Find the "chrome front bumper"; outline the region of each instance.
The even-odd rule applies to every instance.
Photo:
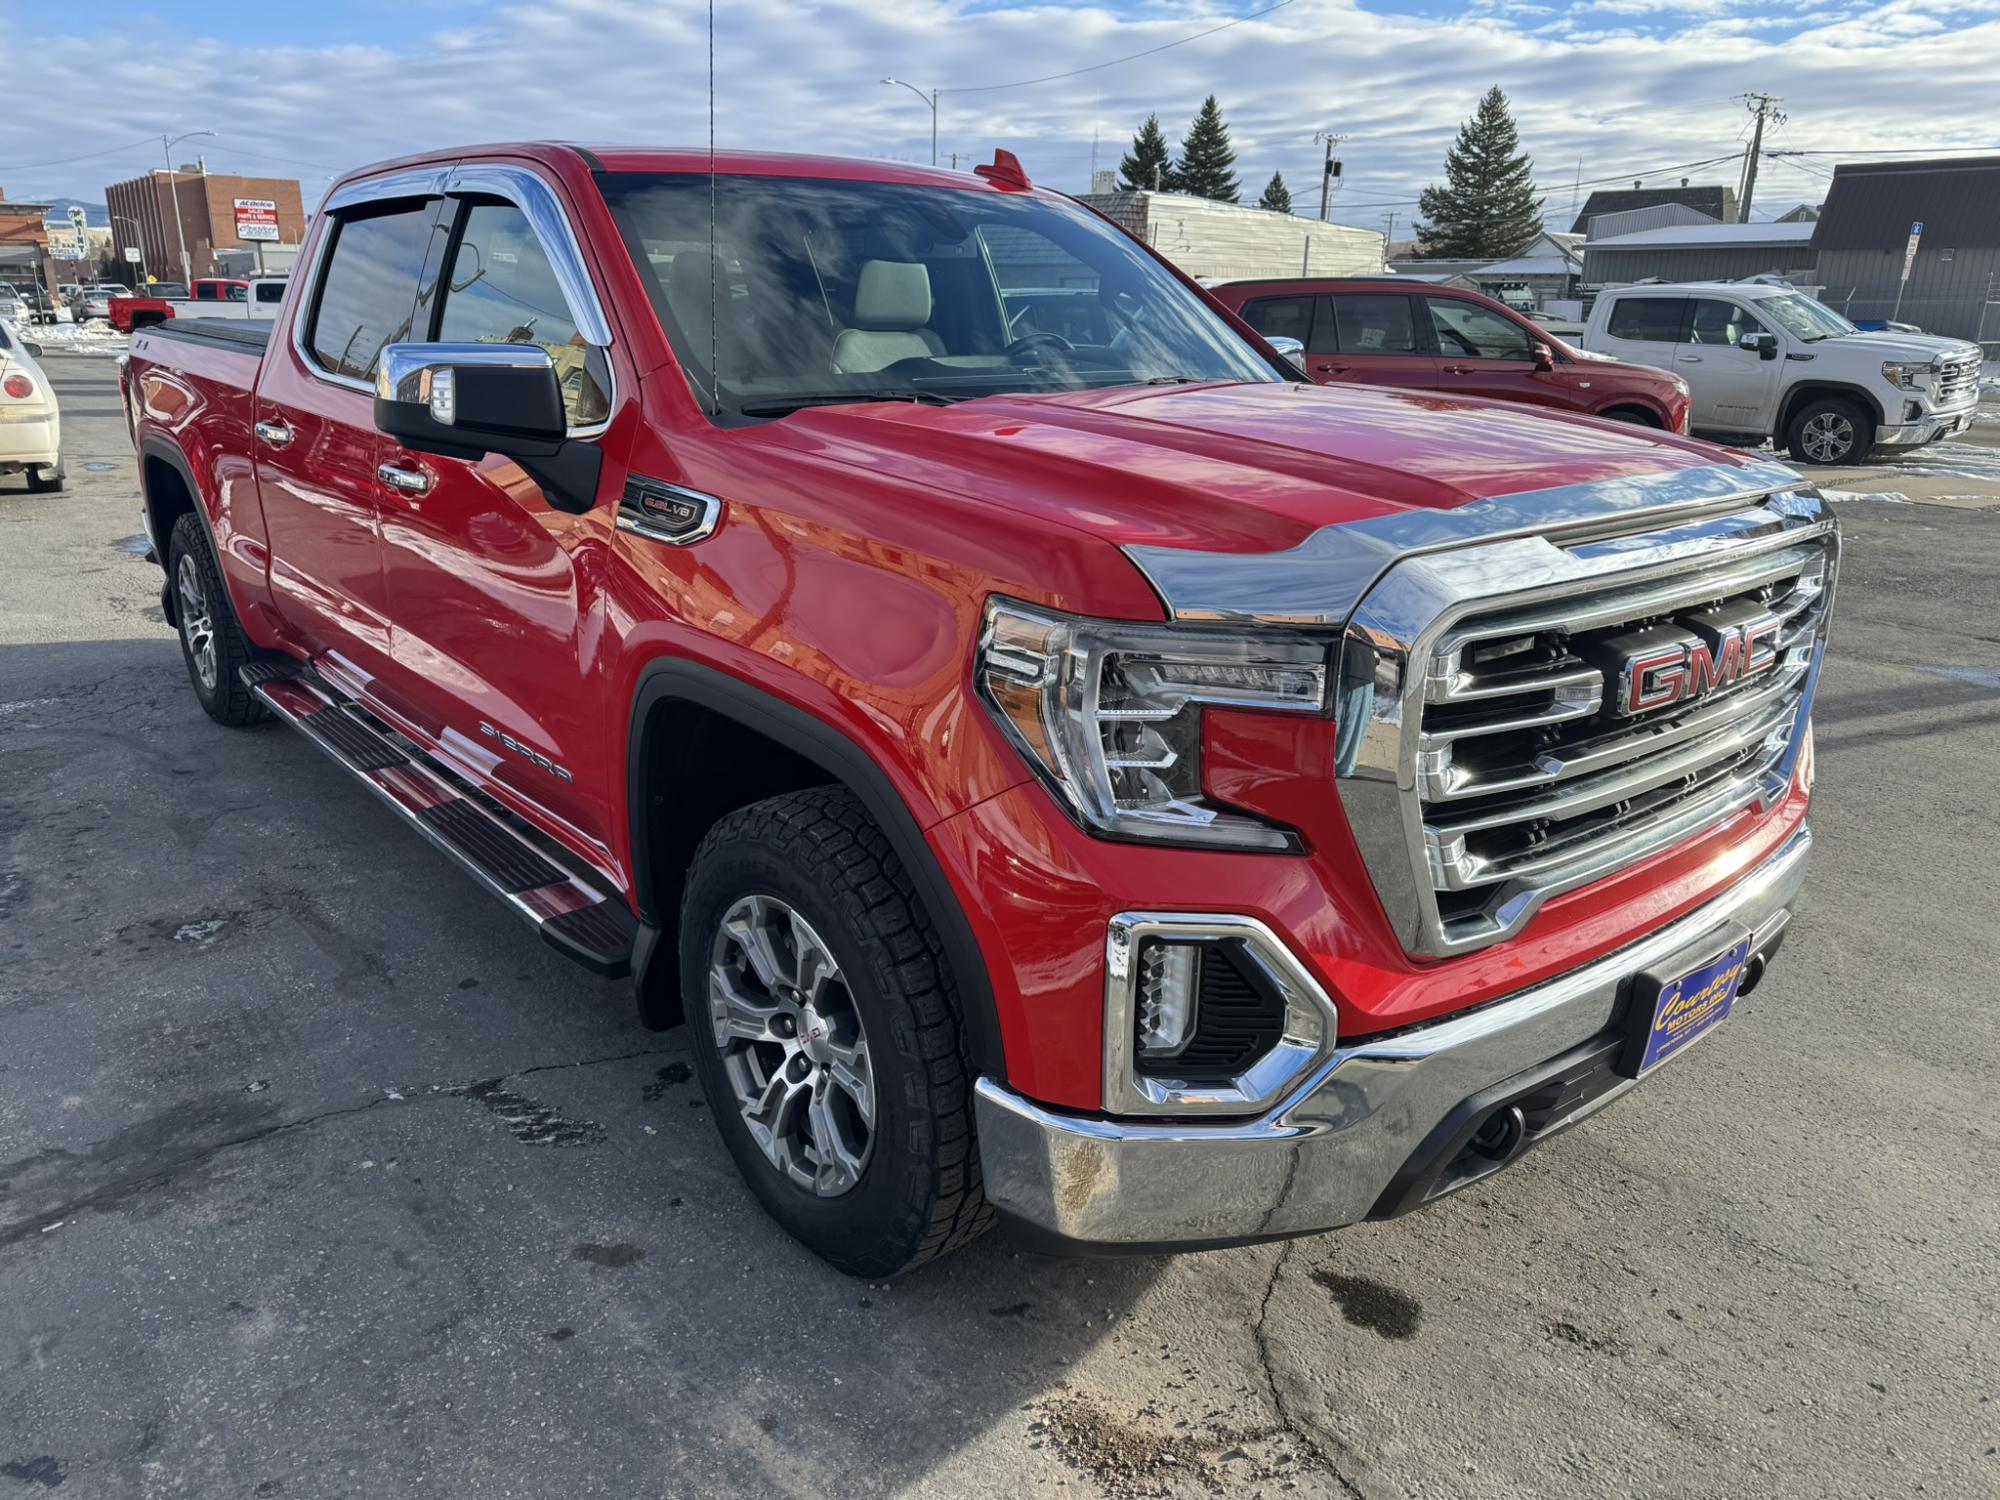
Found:
[[[1968,427],[1977,407],[1976,399],[1953,409],[1928,412],[1917,421],[1898,425],[1883,425],[1876,430],[1875,443],[1877,447],[1904,447],[1919,446]]]
[[[1606,1037],[1621,1016],[1629,978],[1732,926],[1749,931],[1759,957],[1774,950],[1793,911],[1805,876],[1812,835],[1803,824],[1778,851],[1722,896],[1628,947],[1553,980],[1458,1017],[1337,1048],[1284,1103],[1258,1119],[1212,1124],[1115,1120],[1046,1110],[984,1077],[976,1087],[976,1114],[986,1195],[1004,1215],[1073,1250],[1230,1244],[1330,1229],[1412,1205],[1396,1199],[1417,1161],[1467,1102]],[[1629,1091],[1634,1082],[1621,1079],[1549,1125],[1538,1141]]]

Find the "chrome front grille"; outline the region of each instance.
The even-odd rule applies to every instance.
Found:
[[[1783,792],[1800,742],[1824,638],[1836,562],[1836,534],[1816,495],[1789,491],[1675,528],[1571,543],[1535,536],[1411,559],[1394,568],[1357,610],[1343,649],[1341,715],[1356,721],[1342,730],[1341,796],[1385,906],[1410,952],[1433,956],[1480,947],[1516,932],[1547,897],[1609,875]]]
[[[1934,405],[1947,408],[1963,401],[1976,400],[1976,393],[1981,373],[1981,359],[1976,353],[1957,358],[1945,360],[1933,396]]]

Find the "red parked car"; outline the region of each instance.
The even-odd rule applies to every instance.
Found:
[[[1679,377],[1658,369],[1618,362],[1573,348],[1502,303],[1474,292],[1416,283],[1404,276],[1232,282],[1212,288],[1210,294],[1266,337],[1294,339],[1304,347],[1300,361],[1308,376],[1320,384],[1353,383],[1438,391],[1549,407],[1685,433],[1690,420],[1690,389]]]
[[[977,174],[803,157],[539,144],[440,152],[354,172],[331,189],[275,322],[180,319],[136,333],[122,385],[138,443],[145,515],[195,698],[220,725],[278,717],[570,958],[634,982],[646,1026],[680,1020],[721,1136],[755,1195],[790,1232],[848,1271],[883,1276],[960,1244],[1000,1213],[1072,1247],[1207,1245],[1296,1234],[1408,1211],[1478,1181],[1629,1090],[1722,1021],[1775,955],[1806,872],[1812,710],[1838,541],[1831,509],[1785,467],[1666,433],[1402,390],[1315,387],[1144,244],[1001,159]],[[210,783],[275,745],[255,738],[209,760]]]

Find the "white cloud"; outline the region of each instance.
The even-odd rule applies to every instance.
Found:
[[[1858,149],[1987,143],[2000,139],[2000,6],[1980,0],[1895,0],[1843,10],[1776,0],[1758,6],[1602,0],[1551,19],[1534,0],[1494,0],[1450,22],[1372,13],[1339,0],[1302,0],[1269,16],[1142,60],[1027,89],[944,94],[940,146],[983,159],[997,143],[1016,151],[1035,177],[1072,190],[1086,187],[1095,131],[1099,166],[1114,168],[1138,122],[1155,109],[1175,140],[1206,93],[1217,93],[1232,124],[1247,195],[1282,167],[1302,208],[1317,204],[1317,129],[1343,130],[1347,177],[1334,216],[1373,227],[1390,211],[1406,226],[1419,188],[1436,175],[1453,132],[1491,83],[1505,87],[1551,196],[1550,218],[1565,222],[1574,177],[1629,176],[1738,150],[1745,114],[1730,97],[1752,87],[1783,95],[1790,119],[1782,145]],[[0,180],[12,194],[100,197],[102,185],[155,165],[156,148],[46,169],[11,166],[102,149],[164,130],[213,129],[212,166],[285,173],[248,153],[342,168],[435,145],[527,137],[623,142],[701,142],[707,131],[705,4],[624,0],[537,1],[450,20],[420,43],[392,48],[366,39],[314,48],[153,35],[139,48],[110,37],[61,39],[49,6],[9,11],[15,68]],[[915,97],[877,82],[886,73],[950,90],[1056,73],[1159,45],[1256,7],[1248,0],[1160,3],[1125,21],[1104,8],[939,0],[717,1],[717,132],[722,145],[927,160],[930,116]],[[1813,197],[1824,182],[1795,167],[1767,178],[1766,196]],[[310,199],[325,185],[320,166],[299,166]],[[1734,182],[1733,164],[1691,174]]]

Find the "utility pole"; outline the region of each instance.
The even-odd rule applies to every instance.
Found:
[[[1314,134],[1313,140],[1317,143],[1324,143],[1325,151],[1322,176],[1322,198],[1319,217],[1323,222],[1328,219],[1331,181],[1340,174],[1341,164],[1333,158],[1334,145],[1348,137],[1343,134],[1328,132]]]
[[[1739,221],[1748,223],[1755,189],[1762,142],[1767,122],[1782,123],[1786,117],[1777,107],[1781,100],[1765,93],[1749,93],[1740,97],[1754,116],[1753,136],[1746,158],[1739,197]]]

